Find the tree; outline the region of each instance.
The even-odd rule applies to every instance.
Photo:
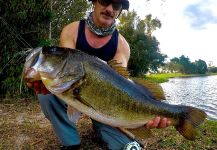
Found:
[[[58,44],[57,40],[59,39],[59,36],[62,29],[65,25],[71,23],[69,22],[77,21],[83,18],[85,15],[88,9],[90,9],[90,5],[88,4],[86,0],[50,0],[50,9],[52,10],[53,18],[51,21],[51,25],[50,32],[51,36],[50,38],[57,42],[54,44]]]
[[[217,73],[217,67],[211,66],[213,67],[209,67],[208,70],[208,72],[213,73]]]
[[[171,72],[176,71],[186,74],[203,74],[207,72],[208,70],[206,62],[200,59],[194,62],[190,62],[189,58],[184,56],[183,54],[182,56],[178,58],[176,57],[172,59],[171,59],[169,63],[167,63],[167,69],[171,71]]]
[[[89,6],[86,1],[82,0],[70,0],[66,1],[60,0],[61,1],[53,0],[30,0],[26,1],[14,0],[10,0],[4,1],[0,0],[0,30],[1,28],[0,37],[0,67],[0,90],[1,92],[0,96],[15,96],[19,95],[20,79],[25,56],[22,52],[26,50],[26,48],[32,48],[40,46],[47,46],[51,44],[58,44],[58,42],[60,31],[65,24],[78,19],[82,18],[85,14]],[[27,93],[25,88],[23,93]],[[52,35],[52,41],[50,39]]]
[[[180,58],[179,56],[179,64],[183,66],[183,67],[180,71],[182,72],[180,73],[189,74],[192,72],[192,65],[189,58],[184,56],[183,54]]]
[[[208,70],[206,62],[200,59],[194,62],[196,69],[196,73],[201,74],[205,74]]]
[[[134,11],[130,11],[126,13],[122,13],[120,17],[119,18],[120,23],[119,23],[117,27],[120,31],[121,34],[126,38],[132,48],[132,45],[131,45],[134,41],[135,36],[134,31],[135,33],[135,26],[136,22],[138,19],[136,12],[133,10]]]
[[[168,71],[172,73],[179,72],[180,72],[180,69],[181,71],[183,67],[181,67],[183,66],[178,63],[176,63],[172,61],[169,62],[164,65],[164,70],[168,72]]]
[[[147,15],[143,21],[144,21],[145,25],[145,31],[148,36],[151,36],[153,32],[154,31],[158,28],[161,28],[161,24],[160,20],[156,19],[158,18],[153,19],[151,14]]]
[[[0,86],[1,96],[9,95],[12,96],[17,96],[19,92],[20,80],[21,73],[25,55],[19,55],[21,51],[25,50],[27,48],[35,47],[39,45],[43,39],[47,37],[47,34],[48,24],[51,18],[51,13],[49,7],[49,0],[40,0],[36,1],[30,0],[26,1],[12,0],[8,0],[3,2],[1,0],[0,7],[0,15],[1,13],[0,22],[0,26],[1,30],[0,35],[0,46],[1,54],[0,67],[1,65],[0,72]]]
[[[140,19],[137,15],[135,11],[124,13],[120,16],[120,23],[118,27],[120,31],[120,32],[127,40],[128,41],[131,48],[131,56],[128,65],[129,70],[131,71],[131,75],[136,76],[146,73],[149,69],[156,71],[157,71],[158,67],[163,64],[164,61],[167,56],[160,53],[159,47],[159,43],[155,37],[150,34],[151,33],[158,27],[160,23],[158,24],[154,27],[155,21],[152,20],[156,20],[151,18],[150,17],[152,16],[148,15],[149,19],[143,20]],[[160,21],[156,19],[158,23]],[[149,25],[149,23],[152,23],[152,25]]]

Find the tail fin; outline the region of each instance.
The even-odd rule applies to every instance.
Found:
[[[183,120],[182,118],[179,123],[176,127],[176,128],[180,133],[182,135],[187,139],[190,140],[195,140],[195,139],[198,134],[197,130],[196,128],[202,123],[203,123],[207,116],[205,112],[199,109],[193,107],[187,106],[185,106],[184,109],[185,109],[184,114]]]

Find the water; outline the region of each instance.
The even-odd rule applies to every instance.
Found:
[[[217,120],[217,76],[205,76],[203,77],[180,78],[174,78],[169,80],[169,82],[163,83],[161,84],[164,90],[166,97],[168,103],[173,104],[179,104],[197,107],[203,110],[207,113],[209,119],[213,120]]]

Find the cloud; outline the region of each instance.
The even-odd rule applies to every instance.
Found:
[[[191,27],[195,29],[206,29],[208,24],[217,24],[217,17],[209,6],[213,3],[207,3],[208,2],[207,0],[206,4],[202,2],[200,3],[194,4],[187,6],[185,10],[184,9],[184,13],[188,18],[191,24]]]
[[[151,13],[155,17],[161,20],[162,27],[154,32],[154,34],[160,43],[161,52],[169,56],[169,58],[178,57],[182,55],[188,56],[192,62],[199,59],[205,60],[208,64],[209,61],[213,61],[214,65],[217,66],[217,44],[216,40],[217,30],[217,20],[214,18],[217,18],[217,0],[175,0],[167,0],[161,5],[162,0],[153,0],[147,5],[144,0],[130,0],[131,4],[130,8],[136,10],[138,14],[142,19],[147,14]]]

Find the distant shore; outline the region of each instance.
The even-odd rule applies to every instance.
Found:
[[[206,76],[217,75],[217,73],[213,73],[201,74],[189,74],[173,73],[159,73],[155,74],[145,75],[144,79],[150,80],[158,83],[161,83],[169,81],[170,78],[181,77],[193,77]]]

